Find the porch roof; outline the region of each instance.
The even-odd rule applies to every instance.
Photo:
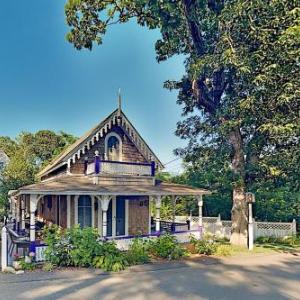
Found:
[[[94,184],[88,176],[65,176],[63,177],[59,177],[52,180],[44,181],[39,183],[26,186],[19,188],[19,194],[49,194],[72,195],[88,194],[91,195],[122,195],[126,196],[135,195],[194,195],[202,195],[211,193],[209,190],[191,187],[190,186],[170,183],[155,180],[155,185],[118,185],[114,184],[108,185]]]

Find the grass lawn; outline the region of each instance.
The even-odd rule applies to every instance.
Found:
[[[250,255],[263,254],[286,253],[291,253],[300,252],[300,243],[297,243],[294,245],[278,243],[256,243],[252,251],[250,251],[246,248],[238,246],[231,245],[228,243],[222,243],[218,248],[218,249],[215,255],[218,256],[232,256],[243,255],[247,256]]]

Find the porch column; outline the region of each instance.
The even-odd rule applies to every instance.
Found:
[[[67,228],[70,228],[71,226],[71,196],[69,195],[67,195]]]
[[[156,214],[156,234],[160,234],[160,216],[161,200],[161,195],[157,196],[156,196],[155,200]]]
[[[25,201],[24,196],[21,196],[21,228],[19,229],[24,230],[25,228]]]
[[[198,202],[199,216],[198,222],[199,230],[201,230],[201,235],[202,233],[203,219],[202,214],[203,202],[202,195],[199,195],[197,198]]]
[[[172,222],[175,223],[176,206],[176,202],[177,198],[176,196],[172,196]]]
[[[110,196],[102,196],[100,197],[99,198],[101,203],[102,215],[102,235],[104,238],[107,237],[107,212],[109,207],[109,203],[110,203],[112,197]]]
[[[30,247],[29,251],[31,252],[35,252],[35,212],[37,208],[37,204],[39,199],[38,195],[30,195]]]
[[[20,218],[21,210],[20,199],[16,197],[12,196],[13,200],[16,204],[16,217],[15,230],[18,232],[20,228],[20,224],[21,216]]]

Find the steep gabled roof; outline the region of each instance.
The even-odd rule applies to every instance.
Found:
[[[116,109],[106,118],[100,123],[96,126],[87,132],[73,144],[71,145],[65,150],[48,165],[41,171],[39,172],[38,176],[42,177],[64,165],[69,165],[73,163],[83,155],[85,154],[86,150],[92,146],[103,136],[108,132],[113,125],[117,125],[121,127],[125,133],[147,160],[154,160],[159,169],[163,169],[163,165],[138,132],[128,119],[124,113],[120,109]]]

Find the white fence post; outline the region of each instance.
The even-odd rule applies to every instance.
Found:
[[[292,234],[295,235],[297,234],[296,220],[294,219],[293,218],[292,225]]]
[[[1,231],[1,236],[2,240],[1,245],[1,266],[3,272],[7,267],[8,254],[7,251],[7,230],[5,226],[4,226]]]

